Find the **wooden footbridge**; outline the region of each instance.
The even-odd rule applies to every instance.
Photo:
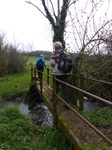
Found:
[[[80,85],[79,87],[76,87],[68,83],[65,83],[57,79],[56,78],[55,76],[51,76],[49,75],[52,70],[48,68],[43,72],[41,72],[41,79],[39,80],[37,76],[37,71],[35,68],[31,67],[31,81],[34,86],[35,84],[35,87],[48,108],[52,114],[54,118],[54,123],[57,127],[58,125],[66,137],[70,144],[72,149],[76,150],[83,149],[85,143],[90,146],[94,145],[97,149],[100,145],[105,142],[108,143],[108,147],[112,147],[112,140],[104,134],[94,126],[85,118],[83,117],[84,103],[84,96],[89,97],[94,100],[98,102],[102,103],[106,106],[108,106],[111,110],[112,106],[112,102],[104,99],[88,92],[85,90],[85,82],[90,81],[95,82],[93,83],[98,83],[102,84],[107,85],[111,88],[110,94],[112,94],[112,87],[112,83],[93,79],[84,78],[83,74],[79,77]],[[60,92],[58,96],[56,93],[56,83],[57,81],[62,83],[69,87],[71,92],[72,97],[71,99],[71,103],[70,105],[65,102],[62,97]],[[68,109],[64,108],[66,104],[70,108]],[[53,101],[50,100],[50,97],[53,97]],[[78,105],[77,103],[76,103],[76,99],[78,99]],[[112,135],[112,131],[111,129],[111,133]],[[78,98],[77,97],[76,95],[78,95]],[[73,80],[73,75],[72,78]]]

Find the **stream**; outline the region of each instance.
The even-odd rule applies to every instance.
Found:
[[[11,107],[15,106],[15,107],[19,108],[19,109],[22,113],[30,118],[39,128],[44,128],[42,127],[48,126],[52,127],[53,123],[53,117],[49,110],[43,101],[41,102],[39,102],[35,101],[32,106],[27,103],[26,103],[22,101],[21,102],[21,98],[18,98],[18,100],[9,101],[9,100],[0,99],[0,111],[4,109],[6,107]],[[84,110],[89,110],[95,106],[96,106],[96,103],[94,102],[89,101],[87,98],[85,98],[84,103]]]
[[[23,114],[27,116],[37,125],[38,125],[39,128],[42,128],[46,126],[52,126],[53,124],[53,117],[52,115],[44,103],[44,102],[35,103],[35,105],[31,108],[29,108],[29,105],[25,103],[20,101],[20,102],[11,101],[3,100],[1,98],[0,103],[0,111],[4,109],[6,107],[11,107],[15,106],[15,107],[19,108],[19,109]]]

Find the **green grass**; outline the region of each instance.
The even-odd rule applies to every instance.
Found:
[[[28,62],[28,64],[32,63],[35,67],[36,62],[38,57],[29,57]],[[49,60],[45,60],[46,64],[46,66],[50,66],[50,61]]]
[[[14,107],[8,107],[10,108],[6,108],[0,112],[0,150],[40,150],[70,150],[69,144],[67,142],[64,136],[60,130],[58,128],[58,131],[55,127],[49,128],[51,127],[47,127],[42,130],[39,130],[37,126],[30,121],[29,118],[22,114],[18,108]]]
[[[37,145],[35,141],[36,141],[36,135],[38,135],[38,128],[25,116],[20,112],[18,108],[14,107],[10,108],[6,108],[2,111],[0,113],[0,134],[0,149],[5,150],[20,150],[18,149],[25,150],[29,150],[33,149],[35,150],[37,149]]]
[[[35,64],[37,60],[37,57],[33,56],[35,57],[29,57],[28,62],[28,63],[32,63]]]
[[[37,58],[35,57],[29,57],[28,63],[26,67],[26,71],[23,73],[18,74],[14,74],[6,75],[0,78],[0,96],[5,96],[9,97],[14,95],[23,93],[29,90],[29,88],[31,81],[31,67],[30,63],[32,63],[32,65],[35,69],[35,65]],[[48,82],[47,81],[47,78],[44,74],[44,81]],[[49,61],[46,61],[46,65],[48,66],[50,65]],[[47,70],[45,69],[44,68],[44,72],[47,73]],[[52,81],[50,78],[50,83],[52,86]],[[52,71],[50,71],[50,75],[52,75]]]
[[[17,143],[20,143],[20,148],[16,148],[19,149],[30,149],[32,148],[33,150],[37,149],[37,145],[39,145],[37,150],[48,150],[46,149],[53,150],[68,150],[67,146],[65,142],[66,141],[62,133],[54,128],[50,128],[48,127],[39,133],[37,129],[36,130],[34,134],[30,123],[24,122],[24,121],[28,120],[22,116],[20,114],[20,120],[15,120],[18,122],[14,124],[16,125],[17,123],[17,129],[14,128],[13,121],[17,118],[19,119],[17,116],[17,113],[14,112],[17,110],[13,111],[11,112],[13,113],[6,113],[2,112],[4,115],[1,117],[0,115],[0,133],[2,133],[2,129],[4,134],[0,134],[0,142],[1,140],[2,142],[0,145],[0,149],[5,150],[16,149],[9,146],[17,146]],[[31,70],[30,72],[31,67],[30,63],[32,63],[34,68],[37,58],[35,57],[29,57],[28,63],[26,67],[26,71],[24,73],[16,74],[6,75],[0,78],[0,96],[5,96],[9,97],[14,95],[23,93],[28,91],[31,81]],[[97,126],[106,126],[110,123],[112,123],[112,111],[107,109],[96,108],[89,112],[85,112],[85,116],[88,118],[91,123]],[[26,133],[23,136],[23,127],[25,131],[27,127],[28,129],[27,124],[31,127],[30,134]],[[85,145],[85,150],[91,150],[94,148],[87,146],[89,145]],[[47,78],[44,74],[44,81],[47,81]],[[46,61],[46,65],[49,66],[49,61]],[[52,85],[52,79],[50,79],[50,85]],[[11,138],[12,137],[11,141],[6,140],[10,138]],[[21,120],[20,122],[21,118],[22,117],[23,117],[23,123]],[[31,147],[31,146],[33,142],[34,148]],[[45,68],[44,72],[46,73],[47,70]],[[50,71],[50,75],[52,75],[52,71]],[[32,143],[28,144],[29,140]],[[19,127],[20,131],[17,131]],[[15,134],[14,138],[13,139],[14,132]],[[15,137],[16,141],[13,141]],[[33,139],[32,136],[36,138]],[[2,140],[1,139],[4,139],[4,141]],[[112,134],[111,137],[112,139]],[[11,142],[12,144],[9,143]]]
[[[88,120],[89,119],[90,122],[95,126],[106,126],[110,124],[111,122],[112,124],[112,109],[111,109],[107,107],[96,107],[94,108],[90,111],[85,112],[85,116]]]
[[[83,149],[84,150],[108,150],[108,144],[104,142],[105,143],[101,143],[103,144],[98,146],[100,147],[97,147],[91,146],[85,143]]]
[[[112,125],[112,109],[108,107],[96,107],[91,110],[86,112],[84,112],[84,115],[89,121],[90,122],[97,128],[105,135],[111,140],[112,140],[112,135],[111,131]],[[104,143],[101,143],[101,147],[109,147],[109,146],[106,142],[102,142]]]
[[[34,124],[24,115],[15,107],[9,107],[0,112],[0,150],[47,150],[70,150],[69,145],[66,140],[62,132],[54,127],[50,128],[51,127],[46,127],[46,128],[40,131],[35,124]],[[9,97],[14,95],[23,93],[28,91],[31,81],[31,66],[30,64],[31,62],[34,68],[37,58],[35,57],[29,57],[28,63],[26,67],[26,71],[23,73],[6,75],[0,78],[0,97],[5,96]],[[50,61],[46,61],[46,65],[48,66]],[[44,81],[46,81],[47,77],[44,77]],[[51,70],[50,72],[50,76],[52,74]],[[46,74],[46,69],[44,71]]]
[[[11,96],[16,94],[20,94],[24,92],[28,91],[31,80],[31,76],[30,73],[31,75],[30,71],[27,71],[27,72],[19,74],[16,74],[6,75],[1,78],[0,79],[0,96]]]

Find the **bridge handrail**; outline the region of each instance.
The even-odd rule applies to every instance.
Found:
[[[74,109],[68,104],[59,96],[56,94],[55,94],[59,99],[73,111],[78,117],[82,120],[91,128],[100,136],[108,143],[112,146],[112,141],[107,137],[99,130],[86,119],[82,116]]]
[[[96,82],[102,83],[105,84],[112,85],[112,82],[109,82],[105,81],[92,78],[82,77],[82,78],[86,80],[90,80]],[[70,74],[70,76],[74,76],[80,78],[80,76],[72,74]],[[46,69],[49,69],[51,71],[53,70],[49,68]],[[40,72],[39,69],[38,71]],[[35,69],[36,69],[36,68],[35,67]],[[43,71],[43,73],[44,73],[44,72]]]
[[[99,130],[86,119],[82,116],[73,108],[67,103],[58,95],[55,93],[53,94],[57,97],[66,105],[80,118],[82,120],[91,128],[100,136],[108,143],[111,145],[112,145],[112,141],[107,137]],[[49,90],[53,91],[48,87],[48,86],[49,85],[45,84],[45,82],[41,81],[47,88],[49,88]],[[60,82],[60,80],[57,80],[56,78],[56,80]],[[56,103],[54,106],[56,107]],[[65,84],[65,82],[62,83]],[[50,77],[52,78],[51,75]],[[112,107],[112,102],[111,105]],[[67,83],[66,85],[68,85]],[[62,82],[62,81],[61,80],[61,82]]]
[[[74,109],[68,104],[58,95],[57,96],[56,92],[53,91],[53,94],[57,97],[66,105],[82,120],[88,125],[100,136],[108,143],[112,146],[112,141],[107,137],[93,125],[86,119],[82,116]],[[84,90],[71,85],[68,83],[66,83],[49,75],[50,74],[45,74],[45,73],[40,71],[40,72],[48,77],[53,79],[54,80],[62,83],[80,92],[95,99],[104,103],[107,105],[112,106],[112,102],[109,102],[109,101],[94,95],[95,94],[92,94],[88,92],[84,91]],[[34,76],[35,74],[34,80],[36,80],[36,70],[34,67]],[[49,88],[47,85],[49,84],[44,84],[46,83],[40,80],[40,82]],[[108,82],[102,81],[100,82],[108,84]],[[31,78],[32,76],[32,71],[31,73]],[[98,80],[95,80],[96,81],[98,82]],[[110,82],[109,85],[111,85]],[[55,107],[57,106],[55,105],[54,105]],[[32,78],[31,81],[33,80]],[[92,80],[94,81],[94,79]]]
[[[105,84],[112,85],[112,83],[110,82],[105,81],[92,78],[83,77],[83,79],[87,80],[91,80],[92,81],[101,83]],[[72,76],[80,78],[81,77],[73,74],[70,74],[70,76]]]
[[[62,81],[58,79],[55,79],[55,80],[68,86],[86,95],[92,98],[94,98],[94,99],[104,103],[110,106],[112,106],[112,102],[109,101],[99,97],[95,95],[85,91],[85,90],[79,88],[75,86],[71,85],[68,83]],[[53,77],[48,74],[45,74],[43,71],[42,74],[46,75],[48,77],[53,79]],[[101,81],[104,83],[108,84],[109,83],[110,85],[110,82],[107,82],[103,81],[105,82]],[[98,80],[94,80],[98,82],[100,81]],[[85,78],[88,79],[90,78]],[[35,68],[33,69],[35,70]],[[41,72],[40,70],[39,72]],[[84,78],[83,76],[82,78]],[[34,71],[34,72],[35,72],[36,71]],[[111,82],[111,84],[112,84],[112,83]]]
[[[90,97],[95,99],[96,100],[100,101],[110,106],[112,106],[112,102],[109,102],[109,101],[102,98],[100,98],[100,97],[85,91],[85,90],[78,88],[75,86],[71,85],[68,83],[62,81],[58,79],[54,79],[57,81],[64,84],[65,85],[66,85],[78,91],[83,93],[84,94]],[[53,79],[53,77],[47,74],[46,75],[43,71],[43,74]],[[102,83],[109,84],[111,85],[112,83],[108,82],[102,81]],[[100,81],[101,83],[101,80],[95,80],[95,79],[93,80],[99,82]],[[86,79],[91,80],[88,78],[84,78]],[[85,77],[81,77],[83,78]]]
[[[109,101],[99,97],[95,95],[85,91],[81,89],[76,87],[77,86],[73,86],[60,80],[56,79],[56,81],[60,82],[78,91],[81,92],[86,95],[90,97],[95,99],[96,100],[100,101],[110,106],[112,106],[112,102],[109,102]]]

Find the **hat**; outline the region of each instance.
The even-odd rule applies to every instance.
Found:
[[[44,55],[42,54],[39,56],[44,58]]]

